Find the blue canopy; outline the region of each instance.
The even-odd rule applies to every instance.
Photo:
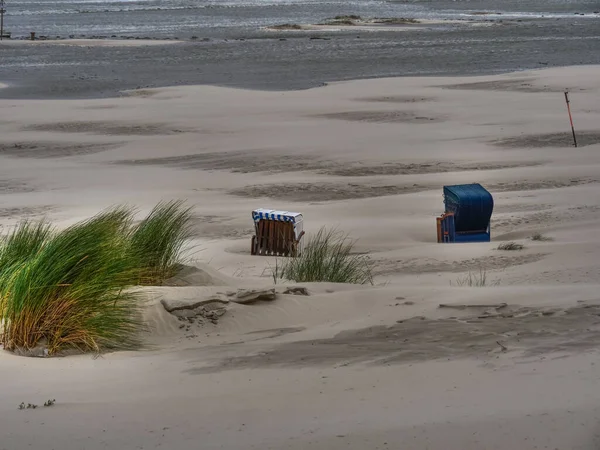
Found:
[[[446,212],[454,214],[455,228],[457,233],[481,231],[487,230],[489,225],[493,210],[493,196],[484,188],[479,184],[466,184],[460,185],[443,186],[445,208]]]

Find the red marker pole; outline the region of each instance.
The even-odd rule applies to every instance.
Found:
[[[570,104],[568,93],[567,91],[563,94],[565,94],[565,98],[567,106],[569,116],[572,132],[574,142],[574,146],[577,147],[577,143],[576,136],[574,128],[573,121],[571,113]]]

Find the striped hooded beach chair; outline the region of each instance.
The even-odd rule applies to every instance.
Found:
[[[251,255],[274,256],[298,256],[301,251],[301,245],[304,234],[303,227],[303,217],[301,213],[285,211],[280,211],[264,209],[258,209],[252,212],[252,216],[255,226],[255,234],[252,238],[251,249]]]

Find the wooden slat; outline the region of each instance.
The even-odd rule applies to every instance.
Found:
[[[274,254],[275,256],[279,256],[281,237],[282,226],[282,222],[276,222],[275,233],[274,231],[273,242],[273,246]]]
[[[287,236],[287,231],[288,227],[285,223],[281,230],[281,237],[280,252],[281,256],[286,256]]]
[[[275,230],[275,222],[271,220],[269,221],[268,222],[269,226],[268,239],[268,255],[272,255],[273,253],[273,238]]]
[[[293,228],[293,224],[292,223],[288,223],[286,227],[285,238],[285,255],[287,256],[291,256],[292,254],[292,247],[294,236]]]
[[[270,232],[269,241],[270,253],[268,254],[273,255],[274,253],[274,239],[278,222],[274,221],[270,221]]]
[[[259,243],[260,247],[260,255],[264,255],[266,251],[267,240],[266,239],[266,224],[265,220],[260,220],[259,225],[260,239]]]
[[[286,252],[287,234],[287,223],[283,223],[280,231],[281,237],[280,252],[281,256],[286,256]]]
[[[273,245],[274,255],[279,256],[279,244],[280,240],[281,228],[282,223],[280,222],[276,222],[276,226],[274,232],[273,241]]]
[[[289,222],[283,222],[263,219],[259,221],[256,227],[256,236],[253,236],[251,246],[252,244],[251,252],[253,255],[274,256],[296,256],[298,251],[298,243],[295,236],[293,223]]]
[[[280,256],[279,250],[280,252],[281,233],[282,229],[281,228],[281,222],[276,222],[274,229],[273,244],[273,252],[274,256]]]
[[[286,249],[287,245],[288,233],[288,227],[289,223],[283,223],[280,232],[280,255],[282,256],[286,256],[287,254]]]
[[[263,244],[264,250],[264,255],[269,255],[269,238],[270,232],[269,234],[271,223],[270,221],[265,221],[264,228],[265,229],[264,234],[264,246]]]
[[[255,247],[255,251],[257,255],[260,255],[261,237],[261,233],[262,229],[260,221],[256,224],[256,236]]]

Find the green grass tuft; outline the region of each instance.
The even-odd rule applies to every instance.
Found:
[[[49,235],[40,249],[22,264],[9,264],[0,270],[0,315],[4,324],[0,339],[7,350],[30,350],[39,345],[46,347],[50,355],[67,348],[98,351],[102,348],[122,349],[135,347],[138,343],[136,334],[140,327],[138,297],[130,289],[139,276],[137,260],[128,253],[127,230],[132,214],[125,208],[116,208],[79,223],[53,235]]]
[[[177,273],[177,268],[182,262],[182,254],[185,243],[192,235],[191,223],[192,217],[191,208],[185,208],[182,201],[171,201],[158,204],[145,219],[133,228],[130,238],[132,251],[135,256],[139,259],[142,272],[141,284],[147,285],[160,284]]]
[[[508,243],[503,243],[499,245],[497,249],[499,250],[508,251],[515,251],[522,250],[526,247],[522,244],[521,244],[514,242],[506,242]]]
[[[140,344],[138,337],[142,324],[140,310],[140,297],[133,287],[141,282],[145,284],[158,283],[175,274],[185,242],[190,235],[191,210],[178,201],[158,204],[139,225],[133,225],[133,209],[125,207],[113,208],[61,231],[54,232],[47,223],[22,222],[7,236],[0,240],[0,341],[5,349],[27,354],[41,346],[51,355],[69,349],[98,352],[104,349],[133,349]]]
[[[272,274],[275,282],[279,279],[286,279],[298,282],[327,282],[361,284],[373,284],[372,268],[368,256],[354,253],[353,250],[355,243],[346,235],[337,231],[322,228],[318,233],[308,240],[300,256],[288,259],[280,263],[278,260]]]
[[[0,271],[10,265],[23,263],[39,252],[51,234],[51,226],[45,222],[34,223],[27,221],[23,221],[14,227],[14,228],[7,236],[0,238]]]

